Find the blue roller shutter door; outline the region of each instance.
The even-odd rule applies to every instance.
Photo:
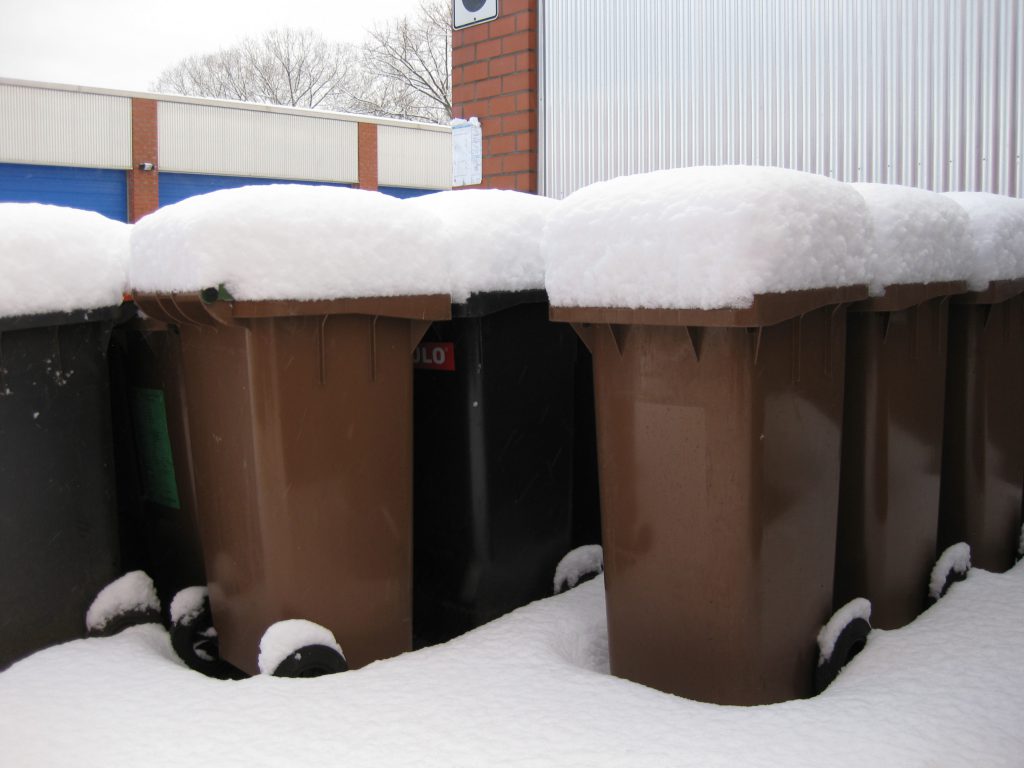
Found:
[[[127,221],[127,173],[121,170],[0,163],[0,202],[29,202],[57,205],[95,211],[114,220]]]

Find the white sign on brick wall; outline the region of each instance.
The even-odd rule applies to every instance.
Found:
[[[452,187],[466,186],[480,184],[482,180],[482,130],[478,118],[472,117],[467,120],[455,119],[451,120],[452,134]]]

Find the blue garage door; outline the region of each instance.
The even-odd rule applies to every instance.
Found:
[[[276,184],[294,184],[336,186],[350,186],[345,184],[335,184],[324,182],[306,182],[261,178],[182,173],[161,172],[159,176],[159,206],[169,205],[190,197],[218,190],[236,188],[244,186]]]
[[[435,193],[441,190],[428,189],[410,188],[388,186],[380,186],[378,191],[401,199],[416,197]]]
[[[0,202],[31,202],[51,204],[95,211],[117,221],[127,221],[127,175],[125,171],[100,169],[0,163]]]

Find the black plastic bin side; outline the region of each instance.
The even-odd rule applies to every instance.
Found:
[[[121,312],[120,307],[88,311],[0,319],[0,668],[45,646],[85,636],[85,613],[99,590],[119,575],[118,540],[107,353],[111,329]]]
[[[555,566],[572,545],[573,403],[577,341],[570,327],[549,322],[546,295],[542,290],[525,292],[476,294],[465,304],[453,305],[452,320],[433,324],[419,347],[414,382],[414,625],[417,646],[444,641],[534,600],[550,595]]]
[[[116,327],[111,339],[110,362],[122,562],[125,570],[142,569],[151,576],[165,611],[179,589],[206,583],[196,516],[197,501],[189,453],[187,415],[181,367],[181,344],[178,329],[150,318],[135,318]]]

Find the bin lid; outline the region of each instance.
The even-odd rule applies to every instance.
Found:
[[[135,310],[129,305],[120,305],[68,312],[55,312],[7,317],[0,317],[0,333],[45,327],[60,326],[85,323],[106,323],[115,324],[131,318]]]
[[[541,289],[514,291],[490,291],[471,294],[466,301],[452,304],[452,318],[470,318],[481,317],[499,312],[525,304],[548,304],[548,299],[546,291]]]
[[[697,326],[716,327],[763,327],[777,324],[825,306],[847,304],[868,298],[867,285],[837,287],[756,295],[751,305],[745,308],[702,309],[656,309],[605,307],[569,307],[551,306],[550,320],[577,323],[599,323],[627,325]]]
[[[999,304],[1014,298],[1024,293],[1024,278],[1023,279],[991,281],[986,289],[979,291],[973,291],[956,296],[952,301],[956,304],[967,304],[986,305]]]
[[[922,304],[935,298],[956,296],[965,293],[968,289],[968,283],[964,281],[950,281],[946,282],[903,284],[886,286],[882,296],[874,296],[849,306],[850,311],[861,312],[891,312],[900,311],[916,305]]]
[[[139,307],[147,316],[175,325],[232,325],[237,320],[280,317],[346,315],[362,315],[428,321],[446,320],[452,316],[450,298],[446,293],[416,296],[378,297],[302,301],[294,300],[254,300],[246,301],[224,300],[205,301],[201,293],[167,294],[135,293],[135,300]]]

